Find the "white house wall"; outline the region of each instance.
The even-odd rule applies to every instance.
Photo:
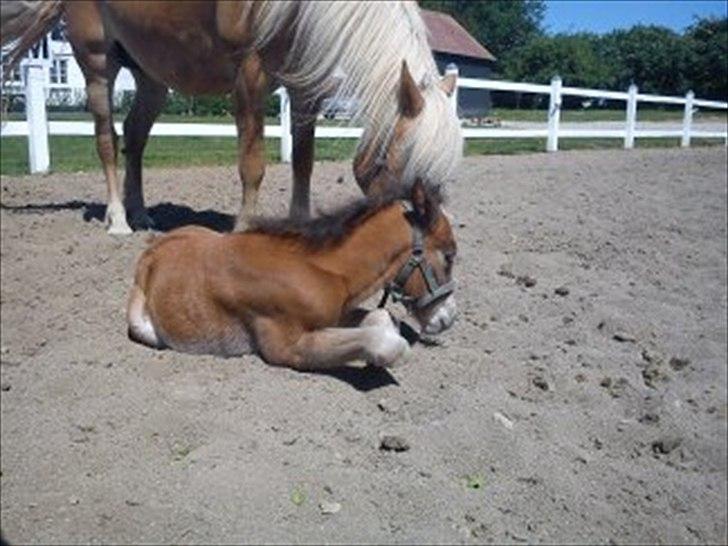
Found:
[[[50,39],[50,33],[47,37],[49,57],[44,59],[45,69],[46,95],[49,106],[64,106],[71,107],[82,106],[86,104],[85,78],[73,54],[71,46],[68,42]],[[135,91],[135,84],[132,74],[128,69],[122,68],[115,81],[113,101],[117,107],[123,98],[124,92]],[[67,81],[63,83],[52,83],[50,79],[51,65],[54,60],[67,62]],[[22,78],[22,82],[6,82],[6,88],[10,93],[19,94],[24,93],[24,67],[26,61],[22,60],[19,68]],[[28,53],[28,58],[37,58],[39,51]]]

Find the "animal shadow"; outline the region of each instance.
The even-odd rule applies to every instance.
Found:
[[[158,204],[146,210],[154,223],[155,230],[165,232],[184,226],[191,225],[199,225],[220,232],[228,232],[232,231],[235,225],[235,216],[209,209],[201,211],[197,211],[185,205],[179,205],[167,202]]]
[[[339,368],[313,371],[312,373],[330,376],[349,384],[358,391],[367,392],[389,385],[400,385],[387,369],[369,365],[363,367],[359,367],[343,366]]]
[[[231,232],[235,224],[235,216],[212,210],[197,211],[185,205],[181,205],[165,202],[146,209],[148,214],[154,223],[155,231],[166,232],[182,226],[193,225],[204,226],[219,232]],[[81,210],[83,219],[87,222],[95,221],[104,222],[106,206],[97,202],[74,200],[61,203],[28,204],[19,206],[0,204],[1,209],[20,214],[36,214],[41,215],[58,211]]]

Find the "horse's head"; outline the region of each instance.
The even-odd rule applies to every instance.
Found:
[[[393,125],[384,128],[369,128],[360,142],[354,162],[354,174],[361,188],[369,195],[383,193],[394,183],[411,183],[417,178],[442,181],[451,179],[462,155],[462,135],[459,121],[449,98],[455,89],[456,77],[449,75],[440,79],[432,78],[416,83],[405,61],[403,61],[398,82],[396,115]]]
[[[410,198],[411,210],[407,212],[407,217],[412,229],[412,246],[410,257],[387,288],[394,300],[402,302],[410,313],[416,318],[425,333],[436,334],[450,327],[454,321],[456,314],[456,305],[454,295],[453,266],[457,248],[449,218],[442,208],[439,193],[436,189],[428,189],[418,178],[412,186]]]

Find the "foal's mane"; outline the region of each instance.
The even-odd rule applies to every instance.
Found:
[[[331,211],[321,212],[315,218],[304,220],[285,218],[276,218],[258,217],[251,220],[251,226],[245,233],[258,233],[295,239],[310,248],[319,249],[337,244],[343,240],[365,221],[397,201],[403,201],[410,202],[411,187],[401,184],[382,195],[374,197],[363,197]],[[434,205],[440,206],[444,199],[439,185],[425,184],[425,195],[427,200]]]

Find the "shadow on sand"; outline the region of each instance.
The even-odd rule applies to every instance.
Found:
[[[219,232],[227,232],[233,229],[235,222],[234,216],[211,210],[197,211],[185,205],[181,205],[165,202],[146,209],[154,223],[156,231],[167,232],[179,227],[190,225],[197,225],[204,226]],[[74,200],[61,203],[30,204],[18,206],[0,204],[0,209],[19,214],[37,214],[41,215],[58,211],[81,210],[83,218],[86,222],[95,221],[104,222],[106,206],[97,202]]]

